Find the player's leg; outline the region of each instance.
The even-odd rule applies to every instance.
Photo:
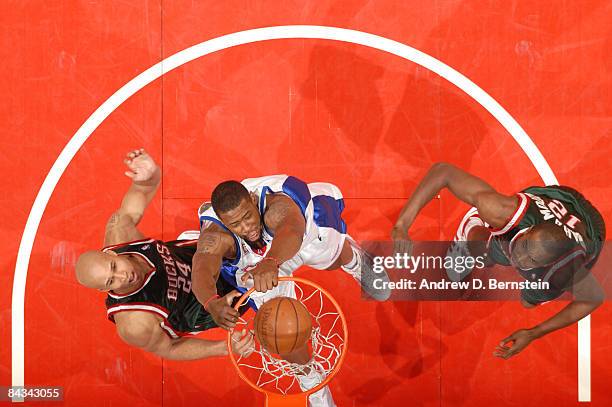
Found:
[[[330,266],[325,269],[330,270],[334,270],[342,267],[343,266],[347,266],[351,264],[355,258],[355,254],[350,244],[348,239],[345,238],[340,251],[340,254],[334,262]]]
[[[320,384],[325,379],[325,375],[321,372],[317,372],[315,363],[310,367],[305,368],[301,374],[297,374],[296,377],[301,389],[305,391],[313,388]],[[309,396],[309,405],[312,407],[331,407],[335,406],[331,392],[328,386],[326,386]],[[311,355],[307,343],[301,348],[289,354],[285,354],[279,355],[284,359],[290,362],[305,365],[310,361]]]
[[[374,272],[373,265],[373,260],[370,254],[363,249],[348,235],[333,228],[319,227],[319,239],[300,250],[300,256],[305,265],[321,270],[333,270],[340,269],[352,276],[360,285],[365,293],[372,298],[382,302],[390,297],[390,291],[384,283],[390,281],[385,271],[378,273]],[[374,281],[378,279],[382,280],[380,286],[385,288],[374,288]]]
[[[310,407],[334,407],[335,405],[329,386],[326,385],[321,389],[309,395],[308,399]],[[300,388],[304,391],[311,389],[317,386],[325,379],[325,375],[319,372],[314,369],[310,369],[308,373],[301,375],[300,374],[296,375]]]
[[[459,226],[455,236],[446,254],[447,257],[455,258],[462,257],[471,257],[486,256],[488,250],[487,245],[490,236],[490,232],[487,225],[480,217],[476,208],[471,208],[464,216]],[[450,267],[445,270],[449,278],[454,281],[459,281],[471,274],[472,268],[465,268],[457,269]],[[457,262],[453,261],[452,264],[465,264],[462,262]]]
[[[346,225],[342,217],[344,203],[341,191],[335,185],[327,183],[312,183],[307,185],[311,193],[314,209],[314,222],[318,228],[318,238],[301,248],[297,256],[281,266],[281,273],[295,270],[299,263],[321,270],[334,270],[340,268],[349,274],[359,282],[364,292],[372,298],[382,301],[388,299],[390,295],[390,289],[375,289],[372,282],[379,279],[385,282],[389,281],[386,272],[374,273],[373,268],[373,261],[370,255],[360,247],[351,237],[346,234]],[[295,259],[300,260],[293,264]]]

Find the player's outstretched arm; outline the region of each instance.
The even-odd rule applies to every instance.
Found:
[[[397,240],[405,239],[408,231],[421,209],[439,193],[444,188],[449,189],[458,199],[477,208],[482,219],[493,227],[502,227],[512,215],[516,209],[519,200],[514,196],[507,196],[499,193],[483,180],[447,163],[435,163],[418,185],[401,212],[392,231],[392,239]]]
[[[210,314],[219,327],[229,330],[235,325],[240,313],[231,307],[232,299],[241,295],[236,290],[224,297],[219,297],[217,292],[216,283],[219,277],[223,257],[231,258],[234,254],[234,241],[230,235],[214,223],[205,227],[202,231],[199,238],[196,252],[193,258],[192,269],[192,286],[194,294],[198,300]]]
[[[153,159],[152,159],[143,148],[128,152],[124,160],[124,162],[129,169],[124,174],[132,179],[132,183],[122,200],[120,208],[113,213],[107,222],[104,242],[105,246],[139,239],[143,237],[141,233],[137,228],[146,208],[149,204],[154,196],[159,186],[161,179],[161,171]]]
[[[264,220],[265,224],[274,234],[274,239],[270,249],[263,260],[253,269],[248,273],[243,276],[243,281],[252,276],[254,280],[254,286],[257,291],[265,292],[277,286],[278,284],[278,267],[284,262],[294,257],[299,250],[302,244],[306,226],[306,223],[300,209],[289,197],[282,195],[274,195],[271,199],[265,213]]]
[[[590,314],[603,303],[605,294],[603,290],[595,278],[588,270],[583,268],[574,276],[574,283],[571,288],[574,298],[574,300],[556,314],[531,329],[521,329],[501,341],[494,352],[494,356],[507,359],[515,355],[521,351],[534,340],[555,331],[573,324]]]
[[[274,234],[274,239],[268,255],[275,258],[281,263],[294,257],[299,250],[302,244],[306,226],[305,219],[296,203],[288,197],[283,195],[275,195],[273,200],[265,211],[264,221],[267,226]]]
[[[158,318],[151,314],[140,311],[131,311],[120,313],[115,315],[118,334],[125,342],[166,359],[177,360],[193,360],[227,355],[226,340],[215,341],[192,338],[171,339],[163,332]],[[233,352],[247,357],[254,349],[254,340],[251,332],[245,330],[232,332],[232,348]]]

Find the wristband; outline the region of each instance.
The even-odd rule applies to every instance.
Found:
[[[208,305],[212,300],[220,298],[221,297],[217,294],[216,294],[212,296],[207,300],[205,302],[203,305],[204,310],[208,311],[207,308]]]

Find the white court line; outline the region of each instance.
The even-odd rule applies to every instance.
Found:
[[[591,319],[589,314],[588,316],[579,321],[578,322],[578,402],[591,402],[591,325]]]
[[[256,42],[277,39],[323,39],[347,42],[374,48],[407,59],[432,71],[455,85],[469,95],[482,106],[502,125],[521,147],[546,185],[557,184],[557,179],[547,162],[531,139],[516,121],[502,106],[483,90],[462,74],[440,61],[410,46],[383,37],[354,30],[323,26],[293,25],[260,28],[233,33],[202,42],[168,57],[131,80],[108,99],[85,121],[61,152],[48,174],[36,197],[25,226],[18,253],[13,282],[12,305],[12,386],[24,386],[24,305],[26,281],[29,261],[36,233],[46,206],[61,176],[79,149],[98,126],[122,103],[145,86],[166,73],[188,62],[211,53],[235,46]],[[579,361],[590,368],[590,343],[584,343],[585,337],[584,329],[589,329],[590,315],[578,324],[578,345]],[[579,369],[579,389],[590,389],[590,374],[584,374],[585,369]],[[579,393],[588,397],[582,400],[579,396],[579,401],[590,401],[590,391]]]

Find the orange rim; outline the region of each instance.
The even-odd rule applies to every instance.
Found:
[[[290,397],[302,394],[306,397],[327,385],[339,370],[343,363],[348,347],[348,331],[346,319],[339,305],[332,295],[328,291],[312,281],[297,277],[279,277],[279,281],[292,281],[301,283],[315,288],[319,290],[330,300],[337,310],[341,320],[344,333],[344,345],[339,358],[338,362],[322,382],[318,385],[304,392],[288,395]],[[228,331],[227,340],[228,353],[233,364],[241,378],[253,388],[268,395],[278,396],[283,397],[284,395],[266,390],[258,386],[242,372],[234,355],[231,349],[231,331]],[[255,291],[254,287],[243,294],[233,308],[237,309],[246,302],[251,293]]]

